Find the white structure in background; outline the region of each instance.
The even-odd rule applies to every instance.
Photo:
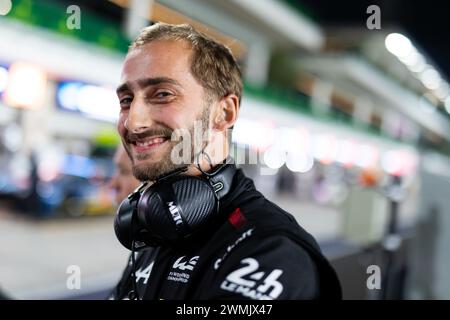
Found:
[[[384,118],[391,113],[395,111],[410,119],[415,123],[429,130],[447,138],[450,137],[450,122],[437,112],[427,112],[436,108],[429,101],[416,93],[403,87],[397,82],[387,77],[383,72],[366,61],[362,58],[354,55],[346,54],[344,55],[328,55],[317,57],[306,57],[301,60],[302,66],[308,70],[318,73],[322,77],[338,83],[342,86],[347,85],[351,86],[354,90],[363,93],[371,99],[376,97],[376,102],[372,109],[377,108]],[[359,102],[357,107],[363,107],[369,104]],[[365,117],[360,112],[359,116]],[[426,81],[433,81],[429,79]]]
[[[140,30],[147,26],[148,22],[147,17],[151,14],[151,10],[153,2],[153,0],[132,0],[127,11],[126,20],[126,33],[129,38],[133,39],[139,34]]]
[[[159,2],[184,14],[244,42],[248,48],[244,71],[244,76],[247,82],[254,85],[262,85],[266,84],[269,68],[269,59],[271,55],[271,51],[274,46],[285,48],[287,47],[299,49],[309,52],[315,52],[321,49],[325,41],[324,34],[320,27],[303,14],[289,7],[281,1],[271,0],[249,0],[245,1],[235,0],[228,1],[216,0],[190,0],[188,6],[186,1],[172,0],[159,0]]]
[[[77,93],[76,104],[80,111],[90,110],[91,118],[98,118],[109,116],[111,121],[117,119],[118,106],[113,108],[117,105],[114,90],[119,81],[121,66],[124,55],[51,32],[47,30],[34,27],[9,19],[0,19],[0,26],[2,37],[0,44],[0,91],[5,91],[4,98],[7,105],[26,109],[14,109],[0,105],[0,125],[4,125],[17,120],[21,112],[23,135],[23,144],[21,148],[24,153],[32,149],[46,149],[54,143],[53,137],[57,136],[78,138],[88,141],[99,131],[99,122],[73,113],[55,112],[55,79],[73,79],[103,86],[84,86]],[[111,122],[110,126],[113,131],[115,127]],[[30,50],[30,48],[39,48],[39,50]],[[108,106],[112,109],[107,110]]]
[[[117,119],[118,109],[113,87],[118,84],[123,55],[99,48],[15,22],[1,20],[2,37],[12,40],[0,43],[0,61],[11,63],[17,60],[25,60],[37,67],[28,70],[44,70],[47,75],[55,74],[61,77],[87,82],[74,82],[55,88],[54,82],[46,81],[45,76],[37,77],[33,71],[33,89],[39,81],[39,89],[30,91],[48,92],[42,110],[38,113],[26,110],[24,123],[35,129],[25,129],[25,140],[31,145],[50,144],[49,137],[56,135],[68,135],[88,139],[92,138],[98,130],[98,122],[79,115],[60,112],[54,112],[54,95],[57,94],[59,104],[64,108],[92,118],[113,122]],[[297,172],[306,172],[311,169],[315,160],[325,164],[340,162],[347,166],[369,167],[379,165],[384,152],[405,148],[403,146],[335,124],[325,123],[292,111],[281,109],[277,106],[246,94],[243,100],[240,118],[236,124],[234,138],[237,144],[246,144],[263,152],[262,159],[270,168],[279,168],[285,163],[290,170]],[[303,25],[309,23],[306,18],[296,13],[287,12],[283,4],[269,0],[264,0],[271,5],[274,16],[264,16],[262,9],[254,7],[250,2],[239,7],[259,21],[252,25],[231,24],[228,14],[237,10],[237,5],[227,8],[226,14],[218,12],[217,7],[224,4],[214,1],[205,6],[202,0],[193,0],[188,9],[185,5],[179,10],[196,18],[200,13],[214,12],[215,16],[203,15],[201,20],[207,23],[212,17],[216,18],[214,26],[221,30],[229,31],[233,36],[238,36],[251,44],[274,41],[282,42],[286,45],[302,46],[306,50],[317,50],[321,45],[323,40],[320,30],[313,24],[307,24],[312,33],[300,33],[295,35],[279,25],[278,18],[283,17],[288,25]],[[3,67],[0,72],[0,81],[11,87],[10,75]],[[31,87],[24,90],[14,90],[14,101],[22,100],[20,92],[29,92]],[[273,30],[263,36],[257,28]],[[42,50],[31,53],[28,46],[38,47]],[[46,136],[36,140],[37,130]],[[49,86],[48,90],[41,89],[44,83]],[[413,151],[407,148],[407,154],[415,155]],[[175,2],[162,0],[176,7]],[[191,12],[194,8],[199,8],[199,12]],[[103,86],[90,85],[94,83],[102,84]],[[346,66],[347,60],[342,66],[348,70]],[[34,102],[42,99],[35,97]],[[274,31],[278,36],[275,41]],[[39,131],[35,125],[39,123]]]
[[[419,154],[412,146],[383,139],[339,124],[325,123],[317,119],[305,116],[290,110],[281,109],[280,107],[254,97],[246,95],[243,100],[240,117],[236,123],[233,133],[233,142],[239,145],[249,145],[251,150],[258,150],[261,154],[258,159],[270,168],[277,169],[286,164],[291,171],[303,173],[312,169],[315,160],[324,164],[339,163],[347,167],[354,166],[367,169],[374,168],[382,169],[389,174],[407,175],[414,173],[419,161]]]

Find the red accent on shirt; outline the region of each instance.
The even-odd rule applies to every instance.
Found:
[[[247,225],[247,221],[245,217],[242,213],[239,207],[236,210],[231,213],[228,220],[232,224],[234,228],[238,229],[242,228],[246,223]]]

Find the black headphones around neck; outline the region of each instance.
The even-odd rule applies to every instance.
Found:
[[[188,170],[188,166],[177,169],[157,178],[154,183],[144,182],[122,202],[118,209],[114,224],[115,233],[121,244],[131,251],[147,246],[173,245],[195,234],[218,216],[219,210],[219,200],[229,192],[236,168],[231,158],[227,158],[225,162],[217,166],[209,173],[201,170],[201,176],[189,176],[182,174]]]

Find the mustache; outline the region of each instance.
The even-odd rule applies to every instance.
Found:
[[[128,143],[132,143],[144,138],[152,136],[162,136],[168,138],[170,138],[173,132],[173,130],[167,127],[163,126],[160,126],[155,128],[151,128],[145,131],[137,133],[128,132],[126,136],[126,142]]]

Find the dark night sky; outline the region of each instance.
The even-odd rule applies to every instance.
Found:
[[[369,5],[374,4],[378,5],[381,10],[381,27],[385,26],[388,27],[394,24],[403,28],[414,43],[427,53],[436,64],[441,71],[445,73],[447,80],[450,80],[450,1],[438,0],[418,1],[396,0],[380,0],[376,1],[364,0],[296,0],[300,5],[306,7],[313,15],[321,25],[327,26],[340,25],[344,26],[353,25],[364,28],[367,17],[366,9]]]

